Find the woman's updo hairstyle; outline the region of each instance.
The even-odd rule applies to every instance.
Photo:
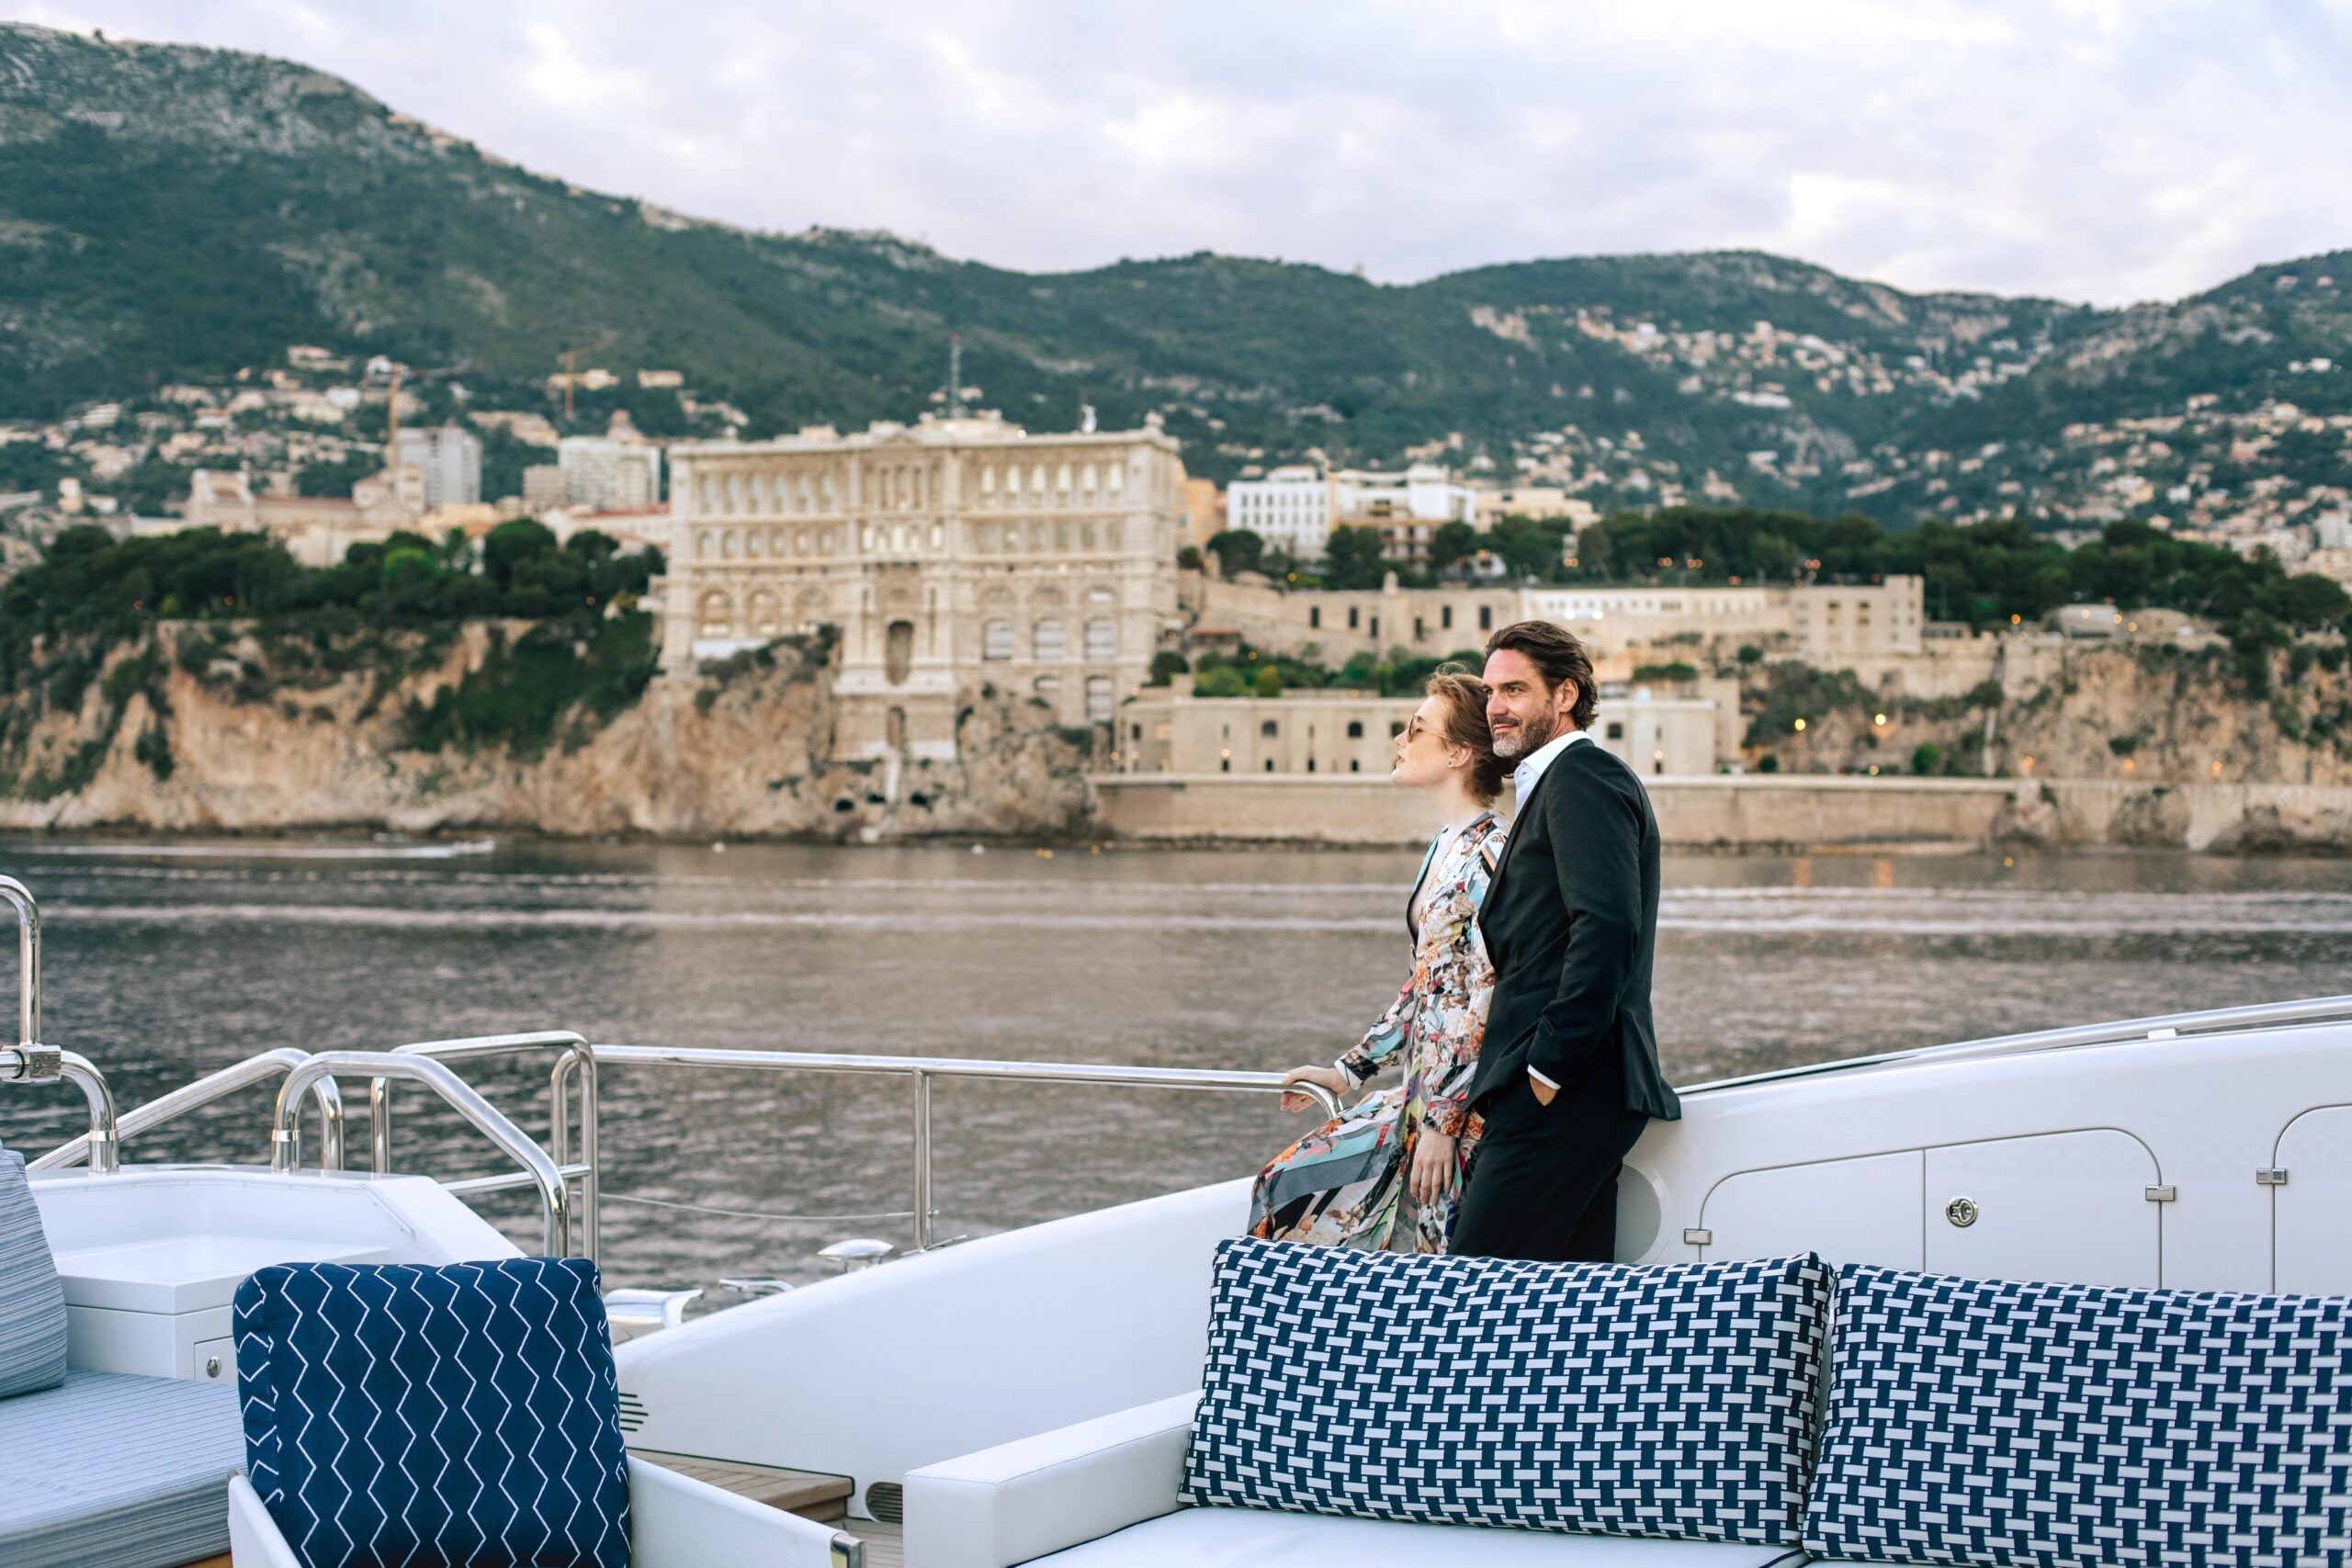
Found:
[[[1426,694],[1442,698],[1445,716],[1442,736],[1448,745],[1469,750],[1473,759],[1468,772],[1467,789],[1481,804],[1490,804],[1499,795],[1510,768],[1495,750],[1486,710],[1490,688],[1479,678],[1455,663],[1441,665],[1427,682]]]

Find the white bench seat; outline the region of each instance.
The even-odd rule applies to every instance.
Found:
[[[1039,1568],[1427,1568],[1433,1564],[1506,1568],[1763,1568],[1801,1563],[1804,1554],[1795,1549],[1559,1534],[1524,1530],[1453,1527],[1216,1507],[1182,1509],[1031,1562]]]
[[[905,1482],[907,1562],[915,1568],[1010,1568],[1029,1562],[1060,1568],[1237,1568],[1243,1564],[1306,1568],[1419,1568],[1430,1563],[1549,1568],[1795,1568],[1804,1555],[1793,1547],[1729,1545],[1408,1523],[1221,1507],[1186,1508],[1179,1501],[1196,1394],[1187,1394],[1038,1435],[912,1472]]]

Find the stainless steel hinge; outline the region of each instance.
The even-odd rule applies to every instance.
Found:
[[[2170,1185],[2150,1185],[2144,1189],[2145,1199],[2150,1202],[2166,1203],[2176,1201],[2177,1197],[2177,1187]]]
[[[1703,1227],[1692,1227],[1685,1229],[1682,1233],[1682,1239],[1685,1245],[1702,1247],[1713,1245],[1713,1237],[1711,1230]]]
[[[2256,1179],[2258,1185],[2269,1187],[2282,1187],[2288,1184],[2289,1171],[2282,1168],[2258,1168],[2256,1173]]]

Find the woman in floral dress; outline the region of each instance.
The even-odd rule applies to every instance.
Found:
[[[1250,1234],[1260,1237],[1377,1250],[1443,1252],[1479,1123],[1464,1105],[1490,1000],[1494,975],[1475,923],[1507,831],[1491,808],[1506,773],[1493,748],[1485,713],[1487,689],[1475,676],[1448,670],[1431,677],[1424,701],[1396,741],[1393,781],[1429,793],[1446,823],[1426,854],[1407,911],[1414,964],[1396,1000],[1356,1045],[1330,1066],[1305,1066],[1286,1073],[1284,1082],[1318,1084],[1338,1095],[1351,1092],[1390,1064],[1402,1066],[1402,1083],[1375,1092],[1284,1150],[1261,1172],[1253,1190]],[[1305,1109],[1306,1097],[1284,1097],[1287,1108]]]

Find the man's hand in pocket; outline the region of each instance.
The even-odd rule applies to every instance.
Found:
[[[1529,1075],[1529,1089],[1539,1104],[1548,1106],[1555,1097],[1558,1091],[1556,1086],[1545,1083],[1531,1071]]]

